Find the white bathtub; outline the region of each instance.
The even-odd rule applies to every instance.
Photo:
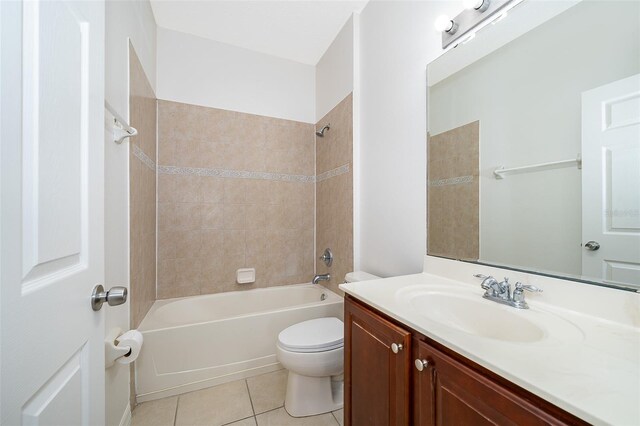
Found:
[[[277,370],[282,368],[276,358],[276,343],[279,332],[292,324],[309,319],[332,316],[343,318],[343,298],[319,285],[301,284],[294,285],[156,301],[140,325],[139,330],[144,336],[143,350],[135,363],[137,400],[141,402],[178,394]],[[321,301],[322,294],[327,297]]]

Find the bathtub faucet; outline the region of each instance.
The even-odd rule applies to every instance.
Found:
[[[331,277],[329,273],[325,274],[315,275],[312,281],[313,284],[318,284],[320,280],[321,281],[329,281]]]

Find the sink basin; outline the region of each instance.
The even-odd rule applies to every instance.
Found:
[[[555,337],[565,340],[580,339],[581,331],[571,323],[554,314],[532,309],[522,310],[507,306],[483,299],[480,295],[470,291],[458,291],[421,288],[406,288],[398,294],[400,301],[408,306],[413,313],[428,320],[458,331],[471,335],[508,342],[519,343],[530,343],[542,341],[550,337]]]
[[[544,339],[545,331],[538,325],[523,317],[499,307],[486,304],[484,300],[476,300],[462,296],[436,292],[430,292],[412,298],[410,303],[413,308],[421,311],[423,315],[435,321],[467,333],[494,339],[518,342],[534,342]]]

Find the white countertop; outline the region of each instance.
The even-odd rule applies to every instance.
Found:
[[[526,283],[533,282],[546,290],[543,294],[564,293],[572,297],[567,303],[558,303],[558,296],[527,295],[531,310],[520,310],[483,299],[479,281],[472,278],[466,282],[447,278],[442,274],[443,268],[436,267],[438,274],[426,273],[340,285],[340,289],[413,329],[425,335],[512,382],[590,423],[635,426],[640,425],[640,327],[637,321],[640,314],[640,294],[615,290],[584,284],[506,271],[507,275]],[[576,331],[570,338],[559,338],[553,334],[535,342],[511,342],[472,335],[431,320],[410,307],[402,296],[403,292],[414,286],[430,286],[442,288],[443,285],[458,290],[473,292],[480,302],[495,305],[495,309],[515,310],[520,315],[533,317],[539,311],[564,319],[573,325]],[[471,276],[470,271],[498,275],[502,270],[455,262],[454,267],[465,269],[462,276]],[[588,308],[597,303],[607,303],[612,314],[595,316]],[[431,263],[451,262],[431,259]],[[585,311],[575,306],[585,305]]]

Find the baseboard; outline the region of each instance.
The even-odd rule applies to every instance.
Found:
[[[132,418],[131,408],[129,404],[127,404],[119,425],[120,426],[131,426]]]

